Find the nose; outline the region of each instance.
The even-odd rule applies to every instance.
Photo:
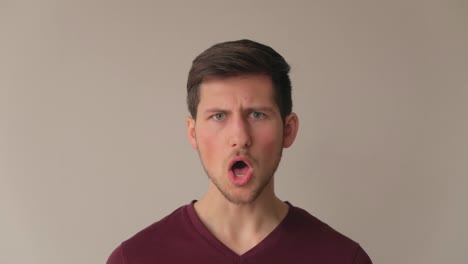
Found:
[[[248,148],[251,144],[251,139],[250,128],[249,124],[244,118],[240,117],[236,118],[234,118],[232,123],[231,130],[232,132],[230,138],[230,143],[231,147],[235,148],[242,149]]]

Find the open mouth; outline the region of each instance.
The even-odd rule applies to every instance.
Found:
[[[244,161],[240,160],[241,161],[237,161],[232,165],[231,169],[235,176],[237,177],[241,177],[245,175],[248,172],[249,168],[249,167]]]
[[[250,162],[250,160],[245,157],[235,157],[231,162],[230,164],[229,171],[228,175],[231,182],[233,184],[238,187],[241,187],[246,185],[251,181],[253,177],[253,173],[254,169]]]

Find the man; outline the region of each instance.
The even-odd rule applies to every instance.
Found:
[[[208,190],[202,198],[178,209],[168,216],[148,227],[120,245],[108,259],[108,264],[193,263],[318,263],[368,264],[372,261],[357,243],[340,234],[305,211],[279,199],[274,192],[274,174],[279,164],[283,149],[293,145],[299,126],[298,116],[292,112],[291,85],[289,74],[290,67],[281,55],[269,47],[249,40],[218,43],[202,53],[193,61],[187,84],[187,100],[190,116],[187,121],[187,134],[192,147],[198,151],[201,162],[209,178]]]

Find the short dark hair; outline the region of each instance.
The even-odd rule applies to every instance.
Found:
[[[202,82],[209,78],[223,78],[246,75],[257,74],[264,74],[271,78],[273,85],[274,99],[280,111],[281,116],[284,122],[286,116],[292,112],[291,82],[289,76],[290,66],[280,54],[270,47],[251,40],[244,39],[242,40],[225,42],[216,44],[204,51],[193,60],[191,69],[190,69],[187,82],[187,101],[188,109],[192,117],[196,119],[198,106],[200,98],[199,88]]]

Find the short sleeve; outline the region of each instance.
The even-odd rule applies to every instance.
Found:
[[[123,252],[122,245],[119,245],[112,253],[109,257],[106,263],[107,264],[125,264],[126,262],[124,258]]]
[[[359,247],[356,253],[356,255],[354,259],[353,264],[372,264],[372,262],[370,258],[367,254],[362,248],[363,247]]]

